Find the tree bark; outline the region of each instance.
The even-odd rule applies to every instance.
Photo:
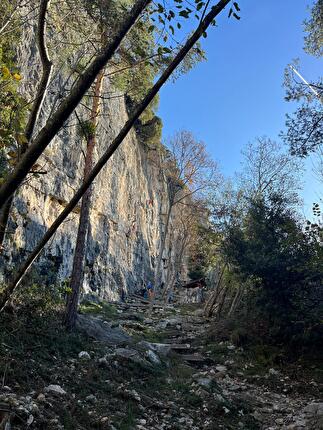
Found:
[[[241,298],[242,294],[242,288],[243,287],[239,286],[233,299],[229,310],[228,313],[228,317],[229,317],[233,314],[237,307]]]
[[[81,209],[78,230],[74,255],[72,272],[70,285],[71,293],[68,297],[64,321],[67,330],[73,330],[75,326],[80,292],[83,283],[84,271],[83,267],[86,249],[86,240],[89,223],[90,208],[92,193],[92,187],[89,187],[85,193],[82,199]],[[94,131],[92,136],[88,139],[84,170],[84,180],[86,180],[93,166],[93,155],[96,139],[95,131],[97,126],[100,102],[100,97],[104,74],[104,70],[102,70],[97,77],[94,91],[94,95],[90,121]]]
[[[21,281],[24,276],[44,247],[53,236],[59,227],[73,210],[93,181],[123,141],[136,121],[156,95],[172,73],[185,57],[186,55],[206,30],[214,19],[226,6],[231,0],[220,0],[218,4],[213,6],[211,10],[200,23],[198,27],[182,48],[179,51],[173,60],[165,70],[140,104],[139,104],[117,136],[96,164],[83,184],[78,190],[62,212],[47,231],[34,250],[19,270],[13,280],[2,293],[0,297],[0,311],[4,308],[9,298]]]
[[[0,255],[3,249],[3,244],[7,227],[9,217],[12,203],[13,199],[12,195],[6,202],[4,206],[0,212]]]
[[[120,45],[124,37],[135,23],[142,12],[152,0],[138,0],[116,32],[116,35],[94,59],[92,62],[78,79],[68,95],[49,119],[30,145],[12,173],[0,188],[0,210],[5,204],[5,203],[14,193],[28,174],[32,167],[72,113],[94,81],[100,71],[107,63]]]

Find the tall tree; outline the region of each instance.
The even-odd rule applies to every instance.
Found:
[[[28,118],[23,138],[21,141],[22,144],[18,146],[14,152],[15,154],[15,160],[19,162],[19,160],[26,151],[28,147],[28,143],[31,139],[34,131],[37,120],[41,111],[42,106],[47,90],[52,70],[52,63],[48,55],[48,51],[46,41],[46,16],[50,0],[41,0],[40,2],[36,36],[36,42],[38,47],[42,68],[42,75],[37,89],[37,93]],[[0,250],[2,246],[13,200],[13,193],[6,201],[4,205],[0,210]],[[18,9],[14,9],[13,13]],[[10,14],[12,20],[12,14],[11,15]]]
[[[66,327],[70,330],[74,328],[76,319],[77,308],[79,300],[80,289],[83,282],[84,273],[83,266],[86,248],[85,247],[89,222],[92,187],[90,186],[84,194],[82,198],[80,215],[75,249],[74,253],[71,280],[70,284],[71,292],[68,296],[66,311],[64,322]],[[84,133],[87,140],[87,144],[83,176],[85,181],[93,167],[93,154],[96,143],[96,130],[100,106],[100,98],[104,75],[104,70],[102,70],[97,77],[94,88],[93,101],[90,120],[86,125]]]
[[[261,137],[256,139],[253,143],[249,143],[242,151],[243,158],[242,162],[241,171],[239,175],[240,187],[247,198],[253,198],[258,197],[267,200],[274,194],[279,195],[292,204],[298,203],[298,192],[300,188],[300,183],[299,176],[302,169],[302,163],[293,157],[284,149],[282,145],[266,137]]]
[[[204,194],[213,186],[217,179],[216,164],[208,154],[204,143],[196,140],[192,133],[186,131],[182,131],[177,133],[167,144],[166,156],[163,165],[161,166],[166,179],[168,189],[167,194],[166,212],[161,214],[162,220],[162,228],[158,259],[157,260],[155,276],[155,285],[157,286],[161,281],[162,276],[161,271],[161,265],[165,248],[172,212],[175,206],[182,205],[194,205],[195,201],[192,196],[196,198]]]
[[[305,230],[288,204],[282,197],[275,195],[266,202],[260,197],[253,198],[242,226],[234,225],[229,228],[222,246],[223,253],[231,265],[231,269],[239,276],[242,283],[249,281],[251,285],[250,297],[254,296],[256,300],[256,311],[269,323],[271,332],[286,339],[290,334],[290,328],[297,325],[298,321],[303,321],[305,331],[307,324],[311,325],[319,320],[320,300],[322,300],[322,260],[323,256],[318,229],[311,229]]]

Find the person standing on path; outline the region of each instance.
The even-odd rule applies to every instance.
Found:
[[[147,288],[149,300],[153,300],[154,296],[154,289],[152,283],[149,281],[147,285]]]

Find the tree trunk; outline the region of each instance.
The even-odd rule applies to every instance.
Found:
[[[220,273],[219,277],[217,281],[216,287],[214,291],[206,303],[204,310],[205,313],[207,317],[211,317],[213,313],[214,306],[215,306],[220,294],[222,290],[223,289],[220,290],[222,280],[226,267],[226,265],[224,265]]]
[[[92,187],[89,187],[82,198],[81,208],[76,245],[74,255],[72,273],[70,286],[71,290],[71,294],[68,296],[64,323],[68,330],[73,330],[75,326],[78,305],[81,287],[83,283],[84,271],[83,267],[86,250],[86,240],[89,222],[90,208],[92,193]],[[95,131],[97,127],[101,92],[104,74],[103,69],[99,74],[96,80],[90,123],[93,127],[93,135],[88,138],[84,169],[84,180],[86,180],[93,167],[93,154],[96,141]]]
[[[142,101],[131,115],[119,133],[91,171],[87,179],[74,195],[70,201],[48,230],[25,262],[18,271],[12,282],[5,288],[0,296],[0,312],[4,308],[9,298],[21,281],[24,276],[50,239],[51,239],[59,227],[65,220],[73,210],[102,169],[123,141],[136,121],[156,95],[178,65],[182,62],[186,55],[207,29],[216,16],[226,7],[230,0],[222,0],[215,6],[213,6],[211,10],[200,23],[198,27],[180,50]]]
[[[218,321],[221,317],[222,311],[224,306],[228,291],[229,291],[229,287],[226,285],[221,289],[221,293],[219,305],[217,309],[217,313],[216,315]]]
[[[6,231],[11,208],[13,200],[13,196],[11,196],[6,202],[0,212],[0,255],[3,248],[3,244]]]
[[[230,317],[234,312],[238,305],[242,295],[242,290],[241,286],[239,286],[231,304],[228,314],[228,317]]]

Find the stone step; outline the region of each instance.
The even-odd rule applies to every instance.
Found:
[[[179,344],[171,343],[169,344],[172,350],[179,351],[184,351],[191,350],[191,345],[186,343],[187,344]]]
[[[176,337],[172,338],[170,337],[165,339],[164,338],[164,342],[168,344],[178,344],[187,343],[191,341],[191,338],[187,337]]]
[[[180,355],[183,360],[189,363],[196,364],[203,364],[207,362],[208,360],[207,358],[198,353],[193,353],[195,354]]]

